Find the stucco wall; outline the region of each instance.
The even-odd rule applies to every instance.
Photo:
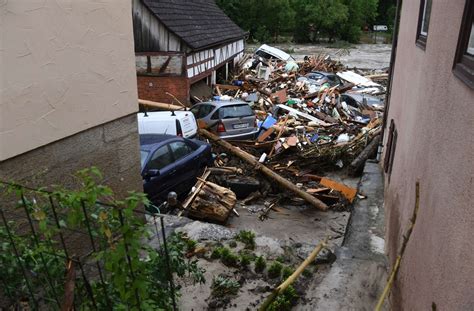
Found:
[[[138,109],[137,98],[131,5],[131,0],[72,0],[16,0],[0,2],[0,161],[98,125],[132,113]]]
[[[465,1],[461,0],[433,0],[427,43],[425,51],[415,45],[415,41],[420,1],[403,1],[400,25],[399,42],[395,67],[392,93],[388,120],[394,119],[398,132],[398,137],[391,177],[386,176],[385,201],[387,225],[387,249],[392,265],[394,261],[414,207],[415,197],[415,184],[418,179],[421,185],[420,208],[416,225],[408,245],[392,295],[392,306],[394,310],[429,310],[434,305],[440,310],[474,310],[474,209],[473,205],[474,147],[474,91],[453,75],[452,69]]]

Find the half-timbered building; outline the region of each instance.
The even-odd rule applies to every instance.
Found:
[[[244,53],[244,40],[246,33],[241,29],[215,4],[214,0],[133,0],[133,20],[138,90],[139,98],[162,102],[171,102],[170,93],[180,100],[188,103],[193,92],[214,84],[220,79],[226,79],[229,72]]]

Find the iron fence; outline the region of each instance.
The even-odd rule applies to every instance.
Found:
[[[117,301],[121,301],[126,309],[143,309],[144,302],[139,300],[143,297],[139,281],[145,272],[139,270],[141,263],[151,260],[145,250],[153,240],[156,252],[164,263],[156,273],[165,276],[165,280],[155,285],[164,293],[169,295],[167,309],[176,310],[175,291],[163,215],[146,212],[143,208],[134,208],[132,214],[121,206],[83,198],[66,197],[61,194],[0,181],[0,219],[0,292],[0,309],[67,310],[110,310],[118,308]],[[132,238],[141,230],[147,234],[138,242]],[[128,287],[134,288],[132,297],[121,289]]]

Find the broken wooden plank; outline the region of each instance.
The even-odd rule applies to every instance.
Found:
[[[266,139],[276,130],[272,127],[268,129],[258,137],[257,142],[262,142],[266,140]]]
[[[312,188],[305,190],[309,193],[312,194],[318,193],[322,193],[330,191],[330,188],[324,187],[322,188],[315,188],[317,189]]]
[[[185,211],[188,207],[193,201],[201,189],[204,185],[204,181],[207,179],[211,172],[206,168],[203,174],[201,179],[198,179],[198,180],[195,187],[196,187],[195,191],[189,196],[187,198],[185,202],[183,203],[182,207]],[[182,211],[177,215],[180,216],[182,212]]]
[[[317,118],[306,113],[300,111],[296,109],[283,105],[280,104],[276,106],[279,108],[287,111],[291,114],[289,115],[295,115],[306,119],[310,121],[312,121],[322,126],[330,126],[331,124],[325,122]]]
[[[313,206],[321,210],[326,211],[328,208],[328,206],[310,194],[295,186],[294,184],[260,163],[253,156],[223,140],[219,137],[212,133],[204,129],[200,129],[199,132],[202,135],[206,137],[223,147],[230,152],[236,155],[247,162],[255,166],[255,168],[261,172],[267,177],[273,181],[275,181],[279,186],[288,190],[294,193],[309,203]]]
[[[239,86],[231,85],[219,84],[215,84],[215,86],[219,88],[221,90],[239,90],[242,88]]]
[[[349,187],[343,184],[330,179],[325,177],[322,177],[319,183],[324,186],[340,192],[348,201],[352,203],[357,193],[357,189]]]

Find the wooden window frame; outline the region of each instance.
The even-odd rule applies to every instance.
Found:
[[[385,152],[384,165],[383,165],[385,173],[390,176],[392,170],[397,140],[398,132],[397,130],[393,119],[391,119],[388,135],[386,144],[385,145],[386,149]]]
[[[473,90],[474,88],[474,55],[467,54],[467,50],[470,36],[472,29],[472,25],[474,21],[474,0],[466,0],[463,17],[460,29],[453,68],[453,74],[457,77]]]
[[[431,16],[432,6],[433,5],[432,0],[421,0],[420,3],[419,15],[418,22],[416,38],[416,45],[422,49],[424,50],[426,49],[426,45],[427,39],[429,32],[429,24],[431,20]],[[425,10],[425,6],[427,2],[427,1],[431,1],[430,18],[428,22],[428,27],[426,35],[422,33],[422,29]]]

